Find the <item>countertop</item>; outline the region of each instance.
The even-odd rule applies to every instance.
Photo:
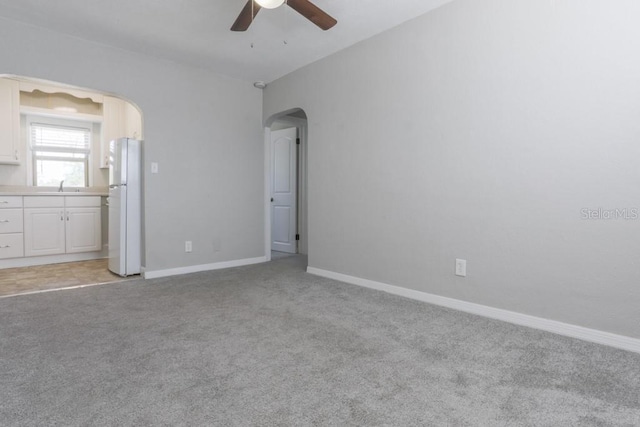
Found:
[[[0,192],[0,196],[108,196],[108,192],[46,192]]]
[[[66,190],[62,192],[55,190],[44,189],[39,191],[33,187],[11,188],[2,188],[0,185],[0,196],[74,196],[72,197],[81,196],[109,196],[108,188],[92,187],[80,191],[72,190]]]

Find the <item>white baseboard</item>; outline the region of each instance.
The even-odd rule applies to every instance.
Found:
[[[215,263],[191,266],[160,270],[147,270],[143,273],[145,279],[150,279],[199,272],[215,270],[248,265],[266,262],[267,261],[266,256],[236,260]]]
[[[640,339],[633,338],[538,317],[463,301],[387,284],[312,267],[307,267],[308,273],[360,286],[382,291],[420,301],[506,322],[554,333],[595,343],[630,351],[640,353]]]

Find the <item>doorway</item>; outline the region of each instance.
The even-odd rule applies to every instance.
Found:
[[[303,110],[295,109],[275,115],[267,121],[265,129],[265,192],[266,196],[265,215],[265,252],[269,261],[272,257],[272,250],[275,258],[281,254],[307,254],[308,244],[307,221],[307,117]]]
[[[11,154],[22,160],[13,162],[11,174],[2,177],[2,185],[8,187],[8,196],[15,202],[10,214],[24,219],[11,233],[19,237],[20,244],[11,243],[16,250],[11,256],[0,260],[0,283],[9,280],[19,281],[26,286],[18,291],[28,291],[30,286],[52,288],[63,287],[67,284],[86,285],[85,281],[111,282],[114,278],[105,265],[109,244],[108,222],[109,170],[110,165],[109,141],[122,137],[143,139],[143,116],[139,108],[129,100],[102,91],[71,86],[67,84],[14,75],[0,74],[0,80],[4,89],[0,101],[11,107],[6,119],[9,124],[3,131],[10,132]],[[42,277],[28,277],[28,269],[40,272]],[[61,208],[67,212],[66,221],[61,213]],[[144,264],[144,246],[141,254]]]
[[[297,175],[298,163],[298,151],[297,147],[299,139],[295,127],[271,131],[271,246],[272,251],[294,254],[298,252],[297,243],[299,236],[297,224],[298,211],[297,196],[298,179]]]

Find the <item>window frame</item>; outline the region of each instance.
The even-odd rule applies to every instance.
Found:
[[[46,115],[27,115],[25,118],[25,126],[24,130],[27,144],[27,153],[29,160],[27,163],[27,169],[28,185],[41,188],[52,187],[50,186],[37,186],[37,160],[59,160],[83,162],[85,165],[85,187],[65,186],[69,188],[77,189],[90,187],[92,185],[93,165],[93,159],[95,148],[95,123],[91,121],[62,118]],[[89,147],[85,159],[79,160],[49,156],[39,156],[36,154],[38,150],[34,150],[31,129],[32,124],[49,125],[53,127],[57,126],[87,129],[89,133]],[[55,147],[46,150],[49,152],[55,152],[70,153],[71,151]]]

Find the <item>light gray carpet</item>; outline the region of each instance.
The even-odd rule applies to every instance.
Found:
[[[137,280],[111,285],[0,299],[0,424],[12,426],[139,425],[299,426],[314,425],[409,426],[413,425],[486,426],[579,426],[640,425],[640,355],[609,348],[469,315],[382,293],[308,275],[299,257],[286,257],[267,264],[146,281]]]

